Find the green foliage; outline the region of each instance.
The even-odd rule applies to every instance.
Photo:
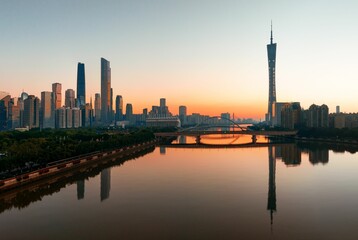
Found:
[[[323,138],[346,139],[347,140],[351,139],[352,140],[358,140],[358,128],[349,129],[347,128],[340,129],[334,128],[304,128],[300,129],[297,135],[300,137],[304,137]]]
[[[79,155],[97,151],[109,150],[131,145],[142,142],[154,139],[153,131],[146,129],[134,129],[123,131],[106,131],[104,130],[98,131],[94,129],[81,129],[59,130],[48,129],[40,131],[39,130],[24,132],[19,132],[15,131],[9,132],[0,132],[0,153],[6,154],[0,158],[0,171],[2,171],[25,166],[26,163],[37,164],[43,164]]]

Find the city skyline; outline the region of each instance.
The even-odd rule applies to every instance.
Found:
[[[66,89],[76,89],[76,63],[81,62],[86,65],[86,102],[100,92],[100,68],[97,61],[102,55],[111,62],[113,96],[122,95],[124,102],[133,104],[135,114],[155,104],[158,98],[165,97],[172,112],[177,115],[180,104],[188,107],[188,113],[198,112],[213,115],[228,111],[238,117],[252,117],[263,120],[267,110],[268,69],[265,45],[269,39],[271,18],[273,20],[276,40],[280,45],[277,54],[276,92],[278,101],[300,101],[303,107],[307,108],[313,103],[320,105],[326,103],[331,110],[340,104],[342,112],[358,112],[353,100],[357,89],[355,65],[355,56],[358,52],[355,44],[358,39],[355,28],[358,21],[354,11],[358,5],[353,0],[343,3],[329,3],[322,1],[300,3],[283,1],[246,3],[239,1],[199,1],[195,2],[181,1],[171,3],[139,1],[135,3],[123,1],[110,1],[102,5],[88,1],[84,10],[80,1],[43,2],[39,1],[28,2],[13,1],[4,3],[0,11],[4,17],[0,27],[8,34],[0,41],[5,48],[0,63],[3,69],[0,73],[0,90],[9,92],[13,96],[19,96],[23,90],[31,95],[40,96],[41,91],[50,91],[52,83],[58,82],[62,84],[63,96]],[[92,16],[105,12],[101,19]],[[67,19],[63,20],[62,12],[66,12]]]

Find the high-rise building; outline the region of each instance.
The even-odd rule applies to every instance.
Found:
[[[53,108],[54,110],[60,108],[61,108],[62,104],[62,97],[61,90],[62,92],[62,87],[60,83],[53,83],[52,86],[52,90],[53,96],[52,101],[53,99]]]
[[[182,125],[185,125],[187,121],[186,122],[187,114],[187,107],[185,106],[179,106],[179,118],[181,122]]]
[[[166,105],[166,99],[164,98],[160,98],[160,107],[161,109],[165,109]]]
[[[288,103],[281,107],[281,122],[280,126],[284,128],[293,129],[299,127],[301,124],[301,110],[300,103],[299,102],[295,102],[291,103]]]
[[[67,89],[65,93],[65,106],[68,108],[74,108],[75,106],[75,91],[72,89]]]
[[[29,128],[29,129],[33,128],[37,128],[39,127],[39,123],[40,101],[38,98],[33,95],[29,95],[28,98],[24,100],[24,126]]]
[[[108,124],[111,122],[110,115],[112,114],[111,99],[111,73],[110,62],[103,58],[101,58],[101,122],[104,124]]]
[[[6,118],[7,112],[7,108],[5,104],[5,100],[4,102],[1,98],[0,103],[0,131],[8,129],[7,128],[7,116]]]
[[[66,109],[63,107],[56,109],[55,120],[55,125],[57,129],[66,128]]]
[[[73,109],[71,108],[65,108],[65,114],[66,128],[72,128],[73,126]]]
[[[20,127],[20,113],[19,98],[11,98],[8,109],[9,109],[8,127],[8,128],[13,129]]]
[[[328,127],[329,123],[328,117],[329,111],[328,106],[324,104],[320,106],[318,106],[314,104],[313,104],[309,107],[308,112],[307,123],[307,127],[318,128],[324,128]]]
[[[42,92],[41,93],[41,127],[44,128],[54,128],[53,114],[52,103],[52,96],[53,96],[52,92],[48,91],[44,91]]]
[[[29,96],[26,92],[22,92],[18,101],[18,103],[20,111],[20,127],[24,127],[25,126],[24,123],[24,102],[28,97]]]
[[[128,103],[126,105],[126,120],[130,122],[131,124],[133,121],[132,117],[133,115],[133,109],[132,104]]]
[[[115,120],[117,121],[121,121],[123,118],[123,99],[121,95],[117,95],[116,98],[116,102],[115,106],[116,110],[116,115]]]
[[[109,118],[109,122],[112,122],[114,120],[114,116],[113,103],[113,88],[111,88],[110,95],[110,111]]]
[[[221,116],[221,124],[230,125],[231,121],[230,123],[230,113],[226,112],[228,113],[221,113],[220,118]]]
[[[340,112],[340,106],[336,106],[336,114],[339,114]]]
[[[92,126],[93,112],[91,107],[89,103],[88,103],[84,106],[82,106],[81,110],[82,114],[81,119],[82,117],[82,127],[90,127]]]
[[[9,116],[9,105],[11,105],[11,97],[10,95],[6,95],[6,96],[0,99],[1,103],[0,116],[0,130],[4,130],[9,128],[8,124]]]
[[[72,119],[73,117],[72,123],[72,127],[74,128],[78,128],[82,126],[81,123],[82,122],[81,115],[81,110],[78,108],[73,108],[72,111]]]
[[[277,44],[273,43],[272,24],[271,25],[271,31],[270,44],[267,45],[268,62],[269,72],[269,92],[268,107],[268,111],[266,115],[266,122],[270,125],[272,125],[273,107],[273,105],[276,101],[276,85],[275,81],[276,69],[276,52]]]
[[[95,107],[94,111],[95,109],[95,120],[96,122],[100,122],[101,120],[101,97],[99,93],[96,93],[95,96],[95,101],[94,103]]]
[[[77,70],[77,99],[79,107],[83,106],[86,104],[86,100],[85,83],[85,67],[84,63],[78,63]]]

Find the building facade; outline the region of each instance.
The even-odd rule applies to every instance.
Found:
[[[85,67],[84,63],[78,63],[77,70],[77,95],[78,107],[84,106],[86,104],[86,100],[85,81]]]
[[[53,97],[52,95],[53,104],[53,108],[54,110],[62,107],[62,85],[59,83],[53,83],[52,85],[52,89]]]
[[[24,100],[24,127],[28,127],[29,129],[33,128],[37,128],[39,127],[40,119],[39,121],[40,111],[40,100],[36,97],[34,95],[30,95],[27,99]]]
[[[101,121],[101,97],[99,93],[96,93],[95,96],[95,103],[94,101],[95,108],[94,108],[95,122],[97,123]]]
[[[115,120],[118,121],[122,121],[123,119],[123,99],[121,95],[117,95],[116,97],[115,110],[116,108]]]
[[[53,95],[52,92],[47,91],[43,91],[42,93],[41,91],[41,127],[44,128],[54,128],[53,114],[52,103],[53,99],[52,98]]]
[[[72,89],[67,89],[65,92],[65,107],[70,108],[74,108],[75,106],[75,91]]]
[[[111,103],[111,73],[110,62],[103,58],[101,58],[101,122],[106,125],[111,123],[112,108]]]

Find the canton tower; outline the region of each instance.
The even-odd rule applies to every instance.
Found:
[[[268,62],[269,72],[269,94],[268,107],[268,111],[266,117],[266,122],[270,125],[272,124],[273,110],[273,105],[276,101],[276,86],[275,82],[276,62],[276,52],[277,44],[273,42],[272,23],[271,24],[271,31],[270,44],[267,45]]]

